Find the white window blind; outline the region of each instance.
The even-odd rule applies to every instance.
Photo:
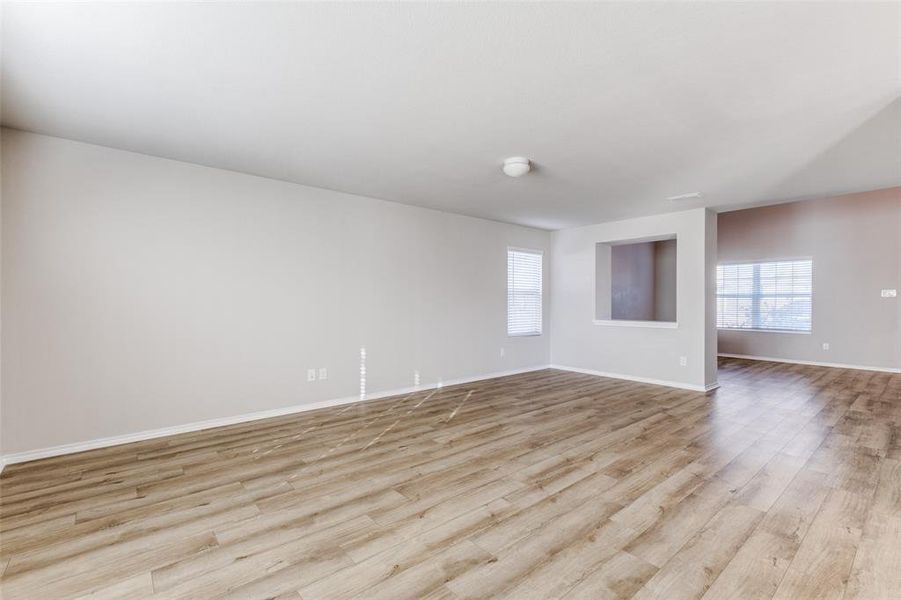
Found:
[[[507,326],[508,336],[522,336],[541,335],[542,331],[542,252],[508,249],[507,260],[508,264],[507,277],[507,301],[508,305]]]
[[[812,260],[790,260],[767,262],[717,265],[717,327],[733,329],[755,329],[781,331],[811,331],[812,317]]]

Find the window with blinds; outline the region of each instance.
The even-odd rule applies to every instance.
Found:
[[[507,336],[526,336],[541,335],[542,331],[542,253],[538,251],[508,249],[507,258],[507,309]]]
[[[717,328],[810,332],[812,324],[812,261],[808,259],[736,264],[722,264],[717,266]]]

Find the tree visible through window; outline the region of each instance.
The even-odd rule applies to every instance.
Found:
[[[729,264],[722,264],[717,266],[717,327],[729,329],[754,329],[780,331],[811,331],[812,321],[812,260],[798,260]]]

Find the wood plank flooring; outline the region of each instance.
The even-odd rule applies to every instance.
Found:
[[[710,395],[553,370],[543,371],[9,466],[0,480],[0,587],[4,600],[82,598],[463,599],[467,598],[564,599],[901,599],[901,375],[726,359],[720,365],[721,388]]]

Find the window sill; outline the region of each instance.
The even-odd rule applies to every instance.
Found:
[[[592,321],[595,325],[608,326],[638,327],[676,329],[678,328],[678,322],[662,321],[645,321],[623,320],[600,320],[596,319]]]
[[[718,331],[731,332],[752,332],[784,334],[805,335],[811,335],[813,331],[801,331],[789,330],[767,329],[741,328],[717,328]]]

